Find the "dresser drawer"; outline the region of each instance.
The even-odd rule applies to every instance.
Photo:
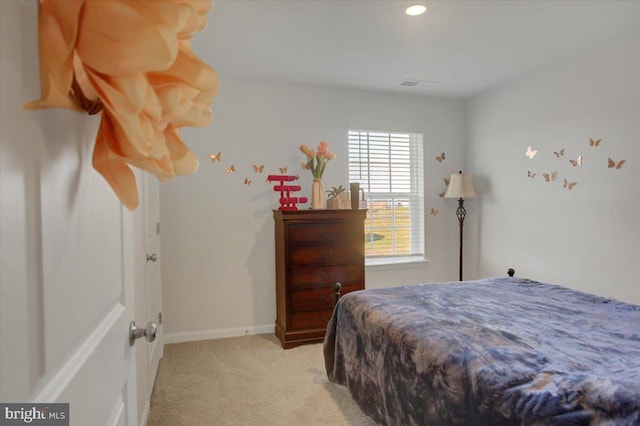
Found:
[[[337,243],[341,244],[346,243],[353,243],[364,244],[364,240],[363,229],[353,222],[334,222],[332,223],[312,223],[290,224],[288,227],[288,234],[289,244],[293,245],[302,244],[310,244]]]
[[[363,244],[355,245],[344,244],[342,245],[329,245],[307,246],[293,246],[289,248],[289,261],[290,265],[312,265],[335,264],[345,264],[362,262],[363,256]]]
[[[333,311],[333,308],[325,309],[308,311],[290,312],[290,320],[288,329],[294,330],[317,329],[326,329],[328,323],[331,318]]]
[[[337,282],[341,282],[344,286],[353,285],[359,285],[364,288],[364,271],[362,265],[358,264],[344,265],[327,266],[319,268],[313,267],[300,267],[290,268],[288,273],[289,279],[288,285],[290,289],[324,286],[331,286]]]
[[[332,308],[334,304],[334,290],[330,287],[323,287],[319,288],[313,288],[291,291],[290,296],[290,307],[292,310],[296,310],[328,308]]]
[[[313,288],[296,290],[290,291],[290,306],[292,310],[315,310],[325,308],[333,308],[335,301],[334,291],[332,287],[325,287],[321,288]],[[349,286],[343,286],[341,290],[341,295],[354,291],[362,289],[361,285],[351,285]]]

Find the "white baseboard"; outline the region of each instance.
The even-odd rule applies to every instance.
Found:
[[[147,423],[148,417],[150,413],[150,403],[151,402],[147,401],[144,407],[143,412],[140,418],[139,426],[145,426]]]
[[[200,331],[188,332],[168,333],[164,334],[164,339],[166,344],[187,342],[192,341],[217,339],[221,338],[236,337],[248,335],[267,334],[275,332],[275,326],[272,324],[268,325],[250,326],[245,327],[222,329],[204,330]]]

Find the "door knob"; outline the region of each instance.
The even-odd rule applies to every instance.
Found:
[[[147,262],[151,261],[152,262],[156,262],[157,258],[156,252],[151,254],[152,255],[146,254],[146,260]]]
[[[157,326],[154,322],[149,322],[145,328],[138,328],[135,323],[135,321],[131,321],[129,331],[129,340],[130,346],[134,345],[136,339],[143,337],[149,342],[153,342],[155,340],[157,333]]]

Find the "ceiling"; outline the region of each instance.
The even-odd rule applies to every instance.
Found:
[[[556,60],[619,37],[640,28],[640,0],[577,0],[453,1],[357,0],[215,0],[208,17],[208,27],[195,38],[193,47],[198,56],[217,70],[223,83],[225,78],[301,83],[465,98],[510,81]],[[420,3],[427,6],[426,14],[412,18],[404,13],[406,6]],[[414,87],[400,86],[407,79],[422,82]]]

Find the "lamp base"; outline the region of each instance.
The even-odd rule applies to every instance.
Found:
[[[458,207],[456,213],[459,223],[460,232],[459,233],[459,281],[463,281],[463,232],[464,220],[466,216],[466,210],[464,207],[464,199],[459,197],[458,202]]]

